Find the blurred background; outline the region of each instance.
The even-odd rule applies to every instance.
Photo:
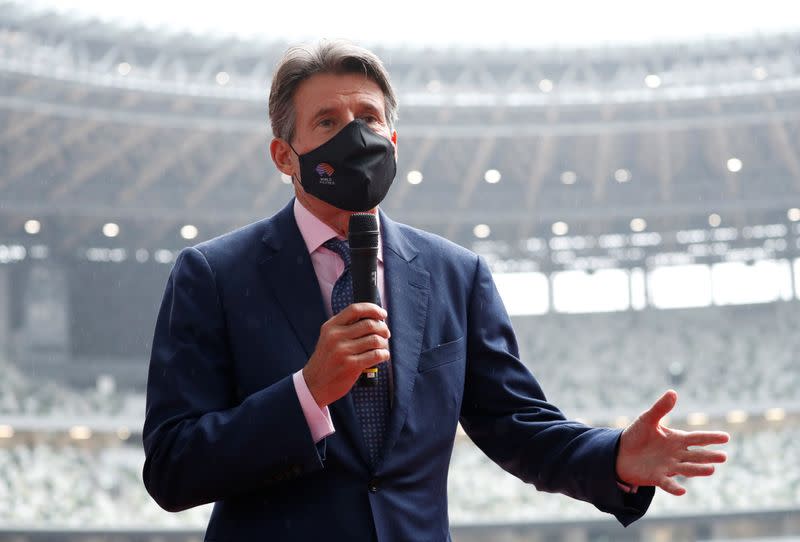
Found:
[[[201,541],[211,506],[170,515],[150,500],[141,482],[144,391],[152,330],[167,276],[180,249],[273,214],[289,200],[293,189],[270,162],[267,96],[273,67],[289,44],[321,37],[347,37],[373,49],[386,63],[400,98],[398,175],[383,208],[395,219],[442,235],[485,256],[517,329],[523,361],[566,415],[597,425],[623,427],[671,386],[681,396],[668,424],[685,429],[721,429],[732,433],[728,460],[711,479],[682,480],[689,493],[680,499],[659,491],[646,517],[626,530],[588,504],[535,491],[499,469],[459,432],[449,482],[450,517],[456,541],[800,541],[800,8],[785,2],[561,2],[556,7],[498,1],[479,9],[455,3],[410,1],[387,9],[364,3],[331,7],[317,0],[267,7],[229,0],[224,5],[175,2],[0,2],[0,541]]]

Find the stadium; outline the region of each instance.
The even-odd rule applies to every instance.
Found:
[[[395,220],[439,234],[482,255],[490,265],[515,327],[522,359],[565,415],[599,426],[624,427],[669,387],[681,396],[669,425],[729,431],[728,461],[712,478],[682,480],[689,493],[678,499],[659,492],[645,518],[625,530],[588,504],[539,492],[503,472],[459,431],[448,479],[453,540],[611,541],[800,540],[800,160],[800,32],[742,38],[692,41],[680,44],[517,50],[374,48],[387,65],[400,99],[400,156],[396,181],[382,208]],[[276,213],[293,195],[291,180],[279,174],[270,160],[267,97],[272,70],[288,43],[201,37],[68,18],[0,3],[0,541],[202,540],[210,505],[171,515],[153,503],[141,482],[144,399],[150,343],[165,282],[180,249]]]

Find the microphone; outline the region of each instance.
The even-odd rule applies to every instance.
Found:
[[[352,279],[354,302],[368,302],[380,305],[380,296],[377,281],[377,262],[379,238],[378,224],[376,215],[368,213],[355,213],[350,216],[348,239],[351,256],[350,270]],[[374,383],[378,373],[378,367],[371,367],[363,371],[362,375],[368,383]]]
[[[374,214],[364,213],[355,213],[350,216],[348,239],[351,255],[351,262],[350,269],[353,285],[354,302],[368,302],[380,305],[380,299],[377,281],[377,261],[379,237],[377,218]]]

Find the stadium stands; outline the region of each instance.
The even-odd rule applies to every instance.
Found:
[[[570,415],[595,419],[611,419],[619,415],[631,415],[648,406],[669,387],[679,391],[678,411],[747,409],[798,404],[800,383],[800,320],[797,316],[800,303],[781,303],[674,310],[651,310],[601,314],[569,315],[552,314],[540,317],[515,317],[514,322],[522,359],[539,380],[547,396]]]
[[[211,506],[203,506],[176,514],[164,513],[148,496],[141,482],[143,455],[140,446],[132,444],[97,447],[87,445],[62,445],[45,442],[0,446],[0,524],[7,526],[33,524],[43,527],[205,527]],[[659,492],[651,508],[650,516],[785,509],[800,506],[800,427],[779,425],[733,432],[731,443],[726,447],[729,459],[712,478],[682,480],[689,492],[679,499]],[[501,470],[467,439],[458,439],[454,450],[449,479],[450,518],[454,524],[600,518],[605,517],[590,505],[561,496],[541,493]]]
[[[595,424],[610,425],[618,414],[635,415],[667,387],[676,387],[688,409],[701,408],[708,412],[781,405],[794,412],[800,367],[794,356],[800,351],[796,302],[753,306],[605,314],[516,317],[514,321],[525,361],[540,379],[547,394],[570,416],[592,418]],[[203,507],[175,515],[161,511],[148,497],[140,480],[143,457],[138,437],[112,444],[105,441],[66,442],[49,440],[46,433],[34,433],[31,439],[0,442],[0,523],[64,526],[124,526],[203,527],[210,507]],[[689,492],[683,499],[661,495],[653,505],[651,515],[800,507],[800,430],[794,423],[762,422],[744,427],[727,426],[733,432],[728,461],[712,479],[686,481]],[[466,438],[458,438],[454,450],[449,485],[451,517],[454,524],[602,517],[593,507],[558,495],[542,495],[493,464]],[[24,420],[58,419],[65,425],[100,419],[108,426],[143,417],[143,397],[101,381],[95,389],[81,392],[53,382],[39,382],[23,375],[7,362],[0,365],[0,414]]]

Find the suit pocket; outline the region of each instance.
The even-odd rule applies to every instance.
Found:
[[[421,352],[418,367],[418,372],[422,373],[430,370],[465,358],[466,354],[466,347],[463,335],[461,338],[442,344]]]

